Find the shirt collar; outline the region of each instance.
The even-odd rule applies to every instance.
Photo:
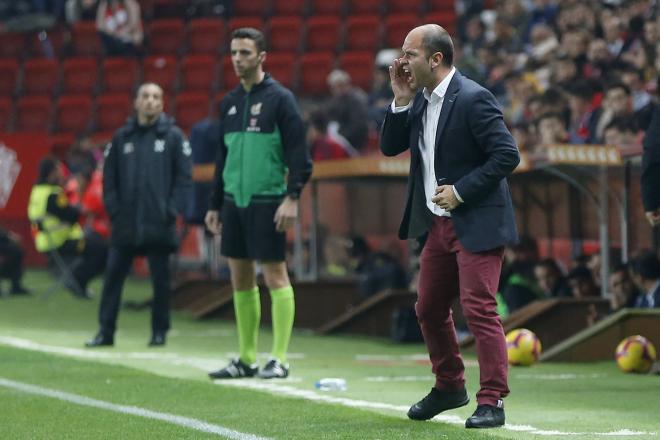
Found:
[[[660,280],[656,282],[652,287],[646,294],[649,297],[653,297],[654,294],[660,285]]]
[[[428,89],[424,87],[423,94],[426,100],[431,103],[436,102],[441,99],[443,99],[447,91],[450,82],[453,77],[456,70],[455,67],[452,66],[451,70],[441,82],[436,87],[430,95]]]

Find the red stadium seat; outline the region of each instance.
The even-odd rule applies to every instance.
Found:
[[[365,51],[360,51],[358,52],[345,52],[340,55],[339,62],[339,68],[346,71],[351,77],[352,83],[358,86],[364,90],[371,90],[373,81],[374,57],[373,52]]]
[[[157,84],[164,90],[167,95],[175,89],[177,81],[177,61],[175,57],[171,56],[149,56],[144,59],[143,68],[144,82],[152,82]]]
[[[455,12],[455,0],[427,0],[427,7],[429,12],[442,11],[450,11]]]
[[[447,10],[449,11],[431,13],[426,15],[424,19],[424,23],[432,23],[437,24],[443,27],[450,35],[454,35],[456,30],[456,22],[457,18],[455,12],[452,10]]]
[[[26,50],[26,42],[25,35],[21,33],[0,33],[0,58],[19,59],[23,56]]]
[[[315,51],[335,51],[338,45],[340,32],[340,26],[341,22],[339,16],[314,16],[308,20],[307,25],[306,36],[304,40],[306,43],[306,51],[314,52]]]
[[[297,15],[301,16],[305,14],[307,7],[307,0],[273,0],[273,15]]]
[[[216,117],[219,113],[219,107],[222,100],[226,94],[227,94],[228,90],[221,90],[214,96],[212,105],[211,114]]]
[[[131,95],[127,94],[107,94],[98,96],[96,103],[96,113],[95,111],[96,121],[95,126],[97,132],[113,132],[124,125],[127,119],[132,114],[132,102]]]
[[[177,55],[184,39],[184,24],[182,20],[174,19],[161,19],[152,21],[148,28],[148,52],[152,55],[162,54],[171,55]]]
[[[203,93],[192,92],[190,93],[180,93],[175,100],[175,114],[176,124],[185,131],[188,132],[194,124],[209,116],[209,94]]]
[[[73,25],[71,38],[73,47],[74,54],[78,56],[98,56],[102,54],[102,47],[99,35],[94,22],[82,21],[78,21]]]
[[[132,58],[116,57],[111,57],[103,59],[102,68],[102,74],[101,89],[106,93],[117,93],[119,92],[132,94],[136,83],[138,79],[139,71],[138,64],[136,60]]]
[[[293,88],[295,79],[296,57],[293,53],[288,52],[280,53],[275,52],[271,53],[268,53],[264,67],[265,70],[276,80],[288,88]]]
[[[98,82],[98,64],[95,58],[70,58],[64,60],[62,68],[62,92],[71,94],[82,93],[91,94],[94,90]]]
[[[190,21],[188,36],[188,52],[198,54],[210,54],[214,55],[224,50],[226,43],[226,30],[225,23],[222,19],[205,18],[201,18]]]
[[[420,24],[418,16],[411,14],[391,14],[386,17],[384,35],[386,47],[397,48],[401,47],[406,36],[410,30]]]
[[[270,4],[270,0],[241,0],[234,2],[233,13],[234,16],[256,16],[260,17],[265,15],[268,11]]]
[[[365,15],[361,16],[352,16],[347,19],[346,24],[345,45],[344,43],[345,50],[369,50],[373,51],[377,49],[381,43],[380,34],[380,18],[375,15]]]
[[[23,85],[22,83],[23,94],[52,94],[58,81],[58,65],[56,61],[51,59],[35,59],[24,62],[23,76]]]
[[[387,5],[387,11],[389,14],[396,13],[409,13],[418,14],[420,11],[424,2],[423,0],[388,0]]]
[[[342,15],[345,11],[345,0],[312,0],[312,13],[315,15],[322,15],[326,14],[331,15]]]
[[[191,55],[183,59],[181,77],[183,90],[190,91],[211,92],[214,82],[216,78],[216,58],[209,55]]]
[[[349,0],[349,14],[355,15],[356,14],[379,14],[381,8],[382,0]]]
[[[0,133],[7,132],[9,128],[12,112],[12,104],[11,99],[4,96],[0,96]]]
[[[320,52],[318,53],[308,53],[304,54],[301,61],[300,74],[301,89],[304,94],[317,95],[323,95],[328,94],[327,77],[332,68],[333,62],[333,54],[328,52]]]
[[[259,29],[264,29],[264,22],[260,17],[256,16],[252,16],[250,17],[237,17],[229,20],[228,25],[229,31],[230,33],[239,28],[248,27]],[[242,3],[250,3],[246,1],[241,2]]]
[[[49,130],[52,100],[50,96],[42,95],[36,95],[34,96],[25,96],[18,100],[16,107],[16,115],[15,132],[43,133],[47,133]]]
[[[56,107],[55,132],[78,134],[85,132],[88,128],[92,113],[92,102],[89,95],[61,95]]]
[[[269,50],[274,51],[286,51],[297,52],[300,45],[302,25],[302,20],[298,17],[292,16],[290,17],[275,17],[271,19],[269,24],[270,34],[268,41],[269,45]]]
[[[19,72],[19,66],[17,61],[12,59],[0,59],[0,96],[11,96],[16,89],[16,85]]]
[[[228,56],[224,58],[222,70],[223,88],[227,90],[230,90],[236,87],[240,82],[234,71],[233,65],[230,57]]]

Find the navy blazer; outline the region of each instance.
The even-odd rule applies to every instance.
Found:
[[[648,300],[647,295],[641,292],[637,297],[634,307],[639,308],[650,308],[650,304]],[[654,308],[660,308],[660,284],[654,291],[652,295],[654,299]]]
[[[435,168],[436,178],[443,179],[442,184],[454,185],[463,202],[450,213],[460,243],[470,252],[481,252],[517,242],[517,233],[512,202],[506,178],[518,165],[520,158],[515,142],[504,123],[502,113],[494,96],[486,89],[456,71],[448,87],[438,121],[435,145]],[[423,122],[427,101],[420,91],[415,96],[411,110],[399,113],[387,112],[382,128],[380,146],[385,156],[393,156],[411,149],[411,159],[407,201],[399,233],[400,239],[417,238],[426,232],[432,223],[433,215],[426,205],[419,147],[419,139],[423,134]]]

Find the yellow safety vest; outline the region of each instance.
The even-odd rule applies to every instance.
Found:
[[[47,212],[47,203],[48,199],[52,194],[56,194],[58,198],[62,198],[65,203],[66,199],[61,187],[55,185],[41,184],[37,184],[32,189],[29,201],[28,210],[28,217],[32,223],[35,235],[35,245],[38,252],[45,252],[59,248],[62,244],[68,240],[78,240],[83,238],[83,233],[82,229],[78,223],[70,224],[62,221],[55,216]]]

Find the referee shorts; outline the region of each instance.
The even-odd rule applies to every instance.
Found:
[[[225,197],[220,216],[222,223],[221,254],[230,258],[255,260],[260,261],[280,262],[285,260],[286,238],[285,232],[277,232],[274,217],[282,199],[276,199],[270,196],[266,199],[261,199],[257,196],[253,196],[250,204],[244,208],[238,207],[231,197]]]

